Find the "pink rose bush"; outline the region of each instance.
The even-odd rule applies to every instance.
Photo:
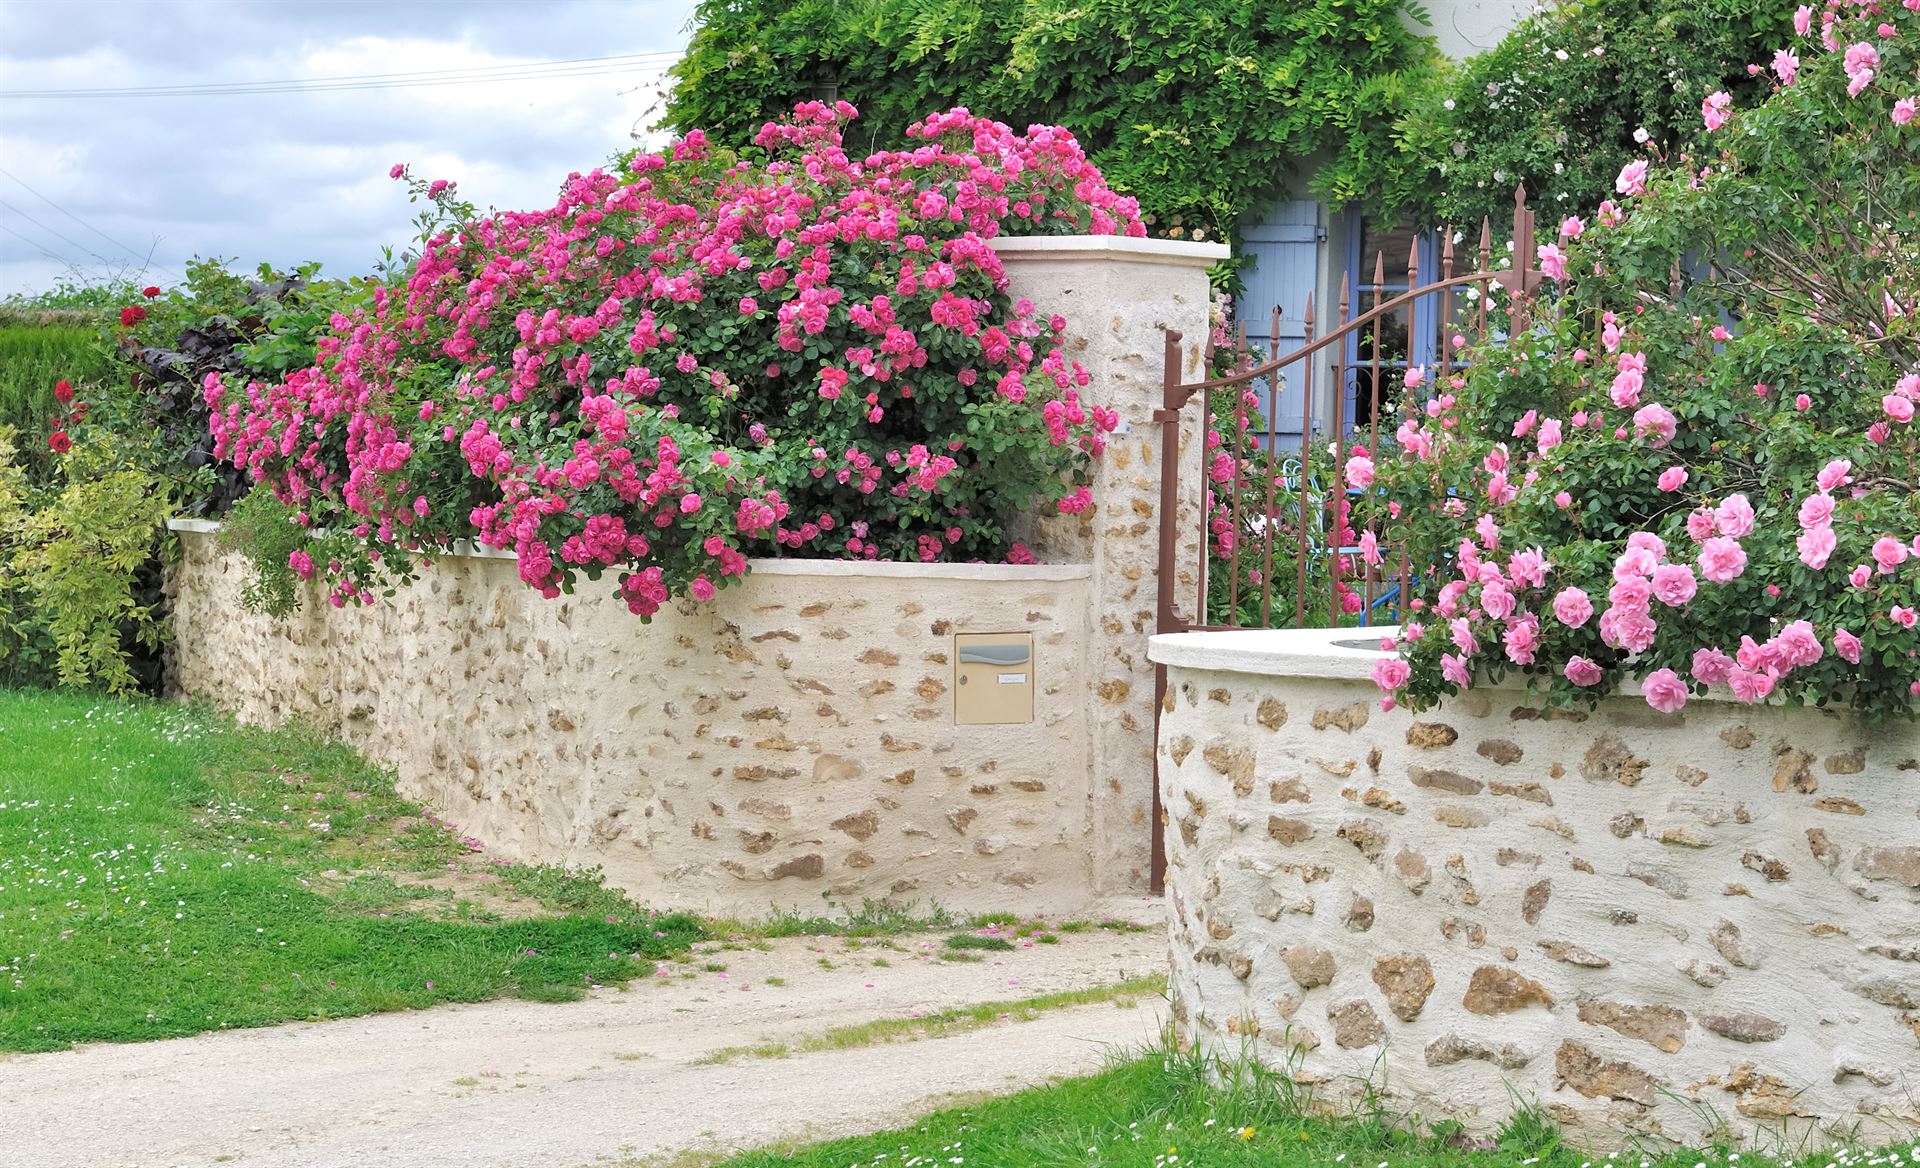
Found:
[[[1527,306],[1527,327],[1502,330],[1476,350],[1451,394],[1407,394],[1393,448],[1372,452],[1371,483],[1353,524],[1428,567],[1405,618],[1424,632],[1399,638],[1396,666],[1375,673],[1388,701],[1419,707],[1516,671],[1556,705],[1586,704],[1633,682],[1652,708],[1673,714],[1708,693],[1743,702],[1850,705],[1874,717],[1909,710],[1920,687],[1920,443],[1913,430],[1920,389],[1920,256],[1906,225],[1920,218],[1920,187],[1905,164],[1887,171],[1876,159],[1920,157],[1920,132],[1897,112],[1920,84],[1920,11],[1832,6],[1800,13],[1801,39],[1773,56],[1774,94],[1749,110],[1716,92],[1702,106],[1718,155],[1635,161],[1619,174],[1616,202],[1539,255],[1545,278]]]
[[[1030,561],[1009,527],[1027,512],[1084,513],[1091,502],[1079,479],[1119,419],[1082,398],[1089,377],[1059,346],[1066,321],[1010,296],[993,237],[1021,233],[1145,234],[1134,202],[1111,191],[1068,132],[1039,125],[1022,134],[958,108],[910,127],[908,148],[850,158],[841,137],[853,107],[808,103],[762,128],[751,147],[724,148],[692,130],[665,154],[631,153],[609,167],[568,176],[551,208],[477,214],[445,182],[412,185],[429,206],[420,253],[399,287],[376,287],[365,309],[335,316],[312,365],[275,384],[206,379],[218,454],[270,486],[307,527],[351,535],[355,547],[304,565],[327,580],[334,603],[361,600],[457,539],[514,552],[522,580],[549,597],[610,572],[631,610],[647,617],[676,594],[704,600],[745,573],[749,556]]]

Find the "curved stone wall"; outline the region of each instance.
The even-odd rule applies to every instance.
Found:
[[[1492,1130],[1523,1100],[1538,1103],[1577,1139],[1610,1144],[1635,1134],[1693,1143],[1720,1138],[1766,1143],[1782,1133],[1874,1142],[1910,1139],[1920,1113],[1920,735],[1907,725],[1871,729],[1841,714],[1696,701],[1679,715],[1660,715],[1635,696],[1610,699],[1590,715],[1545,716],[1514,689],[1481,690],[1423,715],[1379,711],[1364,633],[1191,634],[1154,639],[1152,656],[1171,665],[1159,740],[1169,845],[1174,1011],[1183,1040],[1231,1055],[1247,1047],[1337,1104],[1370,1085],[1391,1108]]]

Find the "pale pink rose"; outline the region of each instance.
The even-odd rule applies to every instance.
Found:
[[[1817,484],[1821,492],[1831,492],[1850,481],[1851,461],[1842,459],[1832,461],[1825,465],[1816,477]]]
[[[1537,547],[1530,547],[1515,554],[1508,560],[1507,573],[1516,586],[1544,587],[1547,570],[1547,562],[1543,551]]]
[[[1916,110],[1916,99],[1910,97],[1897,100],[1892,108],[1891,117],[1895,125],[1905,126],[1914,121]]]
[[[1451,654],[1442,654],[1441,659],[1442,674],[1444,679],[1463,689],[1471,687],[1471,677],[1464,658]]]
[[[1563,220],[1559,230],[1561,237],[1569,240],[1579,238],[1585,231],[1585,224],[1578,216],[1571,216]]]
[[[1914,609],[1899,605],[1893,605],[1889,611],[1889,616],[1903,628],[1910,629],[1915,627],[1916,623],[1920,623],[1920,616]]]
[[[1870,579],[1870,571],[1866,565],[1862,564],[1854,567],[1849,574],[1849,582],[1855,589],[1862,589],[1866,587]]]
[[[1653,643],[1658,627],[1645,606],[1632,607],[1614,606],[1602,613],[1598,626],[1604,643],[1638,653],[1646,651]]]
[[[1831,495],[1822,492],[1808,496],[1803,500],[1798,512],[1798,520],[1801,527],[1808,529],[1827,526],[1831,523],[1836,502]]]
[[[1859,638],[1844,628],[1835,630],[1832,641],[1835,653],[1851,664],[1858,664],[1861,659],[1862,644]]]
[[[1600,222],[1608,226],[1616,226],[1624,220],[1624,213],[1610,198],[1602,201],[1597,209],[1597,215]]]
[[[1426,373],[1424,366],[1413,366],[1406,370],[1403,379],[1407,388],[1417,388],[1424,382]]]
[[[1637,406],[1644,384],[1644,376],[1641,370],[1630,368],[1622,368],[1616,374],[1611,383],[1610,396],[1615,405],[1622,408],[1632,408]]]
[[[1613,606],[1625,609],[1646,609],[1654,593],[1653,585],[1645,578],[1630,575],[1616,579],[1607,596]]]
[[[1875,422],[1867,428],[1866,433],[1868,440],[1878,445],[1886,443],[1892,433],[1889,423],[1883,420]]]
[[[1466,617],[1456,617],[1449,621],[1449,632],[1451,641],[1464,657],[1471,657],[1479,653],[1479,645],[1472,632],[1471,623]]]
[[[1810,396],[1804,393],[1798,393],[1794,400],[1794,407],[1797,412],[1805,412],[1809,410],[1812,404]]]
[[[1803,619],[1788,623],[1772,639],[1775,660],[1786,668],[1802,668],[1818,662],[1825,653],[1812,623]]]
[[[1891,574],[1910,556],[1907,547],[1898,540],[1884,535],[1873,543],[1871,551],[1882,575]]]
[[[1742,574],[1747,564],[1747,555],[1736,539],[1718,536],[1705,541],[1698,556],[1698,563],[1701,575],[1709,581],[1717,584],[1729,582]]]
[[[1667,606],[1674,607],[1685,604],[1695,596],[1697,591],[1697,582],[1691,568],[1683,564],[1663,564],[1655,569],[1652,579],[1652,591],[1654,596]]]
[[[1799,557],[1807,567],[1817,570],[1823,569],[1837,547],[1837,538],[1831,526],[1823,526],[1804,529],[1796,539]]]
[[[1517,439],[1524,438],[1532,431],[1539,421],[1538,411],[1529,409],[1515,424],[1512,431],[1512,436]]]
[[[1562,490],[1555,494],[1553,498],[1557,507],[1564,509],[1572,505],[1572,498],[1569,492]]]
[[[1620,580],[1651,575],[1659,559],[1653,550],[1644,546],[1630,544],[1616,559],[1612,572],[1614,579]]]
[[[1687,530],[1690,538],[1697,542],[1703,541],[1715,533],[1714,513],[1711,509],[1701,508],[1690,513],[1687,520]]]
[[[1522,619],[1510,623],[1505,631],[1503,639],[1508,658],[1514,663],[1524,665],[1532,664],[1540,642],[1537,618],[1530,614]]]
[[[1567,279],[1566,256],[1556,244],[1542,244],[1535,249],[1541,273],[1549,279],[1559,282]]]
[[[1397,657],[1383,657],[1375,663],[1371,673],[1372,679],[1381,690],[1389,694],[1403,687],[1411,675],[1410,666],[1403,660]]]
[[[1556,618],[1567,627],[1576,628],[1584,626],[1593,614],[1593,607],[1587,593],[1578,587],[1570,587],[1563,590],[1554,597],[1553,608]]]
[[[1702,115],[1706,130],[1710,132],[1716,131],[1724,125],[1730,116],[1732,100],[1730,94],[1723,91],[1716,91],[1708,96],[1702,103]]]
[[[1597,663],[1583,656],[1574,655],[1563,666],[1563,674],[1573,685],[1585,687],[1597,684],[1602,680],[1603,671]]]
[[[1500,528],[1491,515],[1483,514],[1476,520],[1475,530],[1482,544],[1489,550],[1497,548],[1500,537]]]
[[[1913,402],[1905,397],[1895,394],[1889,394],[1882,397],[1882,409],[1888,417],[1897,422],[1906,423],[1912,420],[1915,408]]]
[[[1793,19],[1793,26],[1796,34],[1802,36],[1808,35],[1811,29],[1813,10],[1811,6],[1803,5],[1796,9]]]
[[[1517,602],[1512,592],[1502,583],[1496,581],[1484,585],[1480,597],[1480,605],[1490,617],[1496,620],[1504,620],[1511,615],[1517,606]]]
[[[1753,529],[1755,514],[1745,494],[1735,494],[1727,497],[1716,509],[1714,515],[1716,529],[1720,534],[1737,539],[1746,536]]]
[[[1750,704],[1762,701],[1772,692],[1776,680],[1768,673],[1751,671],[1735,668],[1728,675],[1727,682],[1738,700]]]
[[[1562,424],[1558,419],[1548,418],[1540,423],[1537,439],[1538,449],[1543,453],[1561,444],[1562,440]]]
[[[1660,476],[1658,480],[1658,488],[1664,492],[1673,492],[1679,490],[1687,481],[1689,476],[1687,471],[1680,467],[1676,466],[1667,468]]]
[[[1688,687],[1673,670],[1664,668],[1648,675],[1641,683],[1642,692],[1649,706],[1663,713],[1675,713],[1684,708],[1688,699]]]
[[[1364,456],[1356,456],[1347,461],[1344,468],[1344,477],[1347,484],[1354,489],[1364,490],[1370,487],[1374,480],[1375,468],[1372,460]]]
[[[1657,403],[1651,403],[1638,410],[1633,417],[1634,430],[1637,436],[1651,439],[1651,444],[1656,448],[1661,448],[1671,443],[1677,433],[1677,419],[1668,409]]]
[[[1616,179],[1616,192],[1626,196],[1638,196],[1644,192],[1649,165],[1645,159],[1630,161],[1622,169]]]
[[[1712,648],[1701,648],[1693,654],[1691,664],[1691,674],[1697,681],[1710,686],[1724,683],[1735,664],[1733,659],[1718,649]]]
[[[1783,85],[1792,85],[1796,79],[1800,61],[1796,54],[1789,50],[1775,50],[1772,61],[1773,68]]]
[[[1378,548],[1378,539],[1370,529],[1361,533],[1359,544],[1361,556],[1364,562],[1370,565],[1379,565],[1383,560]]]
[[[1638,531],[1629,535],[1627,542],[1628,549],[1643,549],[1651,553],[1657,562],[1665,560],[1667,553],[1666,543],[1652,532]]]
[[[1770,642],[1764,645],[1755,642],[1751,636],[1743,635],[1735,656],[1736,661],[1740,668],[1752,671],[1763,671],[1774,667],[1776,662],[1774,645]]]
[[[1444,617],[1453,617],[1459,614],[1459,604],[1471,586],[1463,581],[1456,580],[1443,585],[1436,603],[1436,610]]]

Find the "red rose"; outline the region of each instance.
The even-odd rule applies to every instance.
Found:
[[[120,316],[121,327],[131,328],[147,316],[147,309],[141,306],[135,305],[122,308]]]
[[[57,401],[64,405],[74,400],[75,393],[70,383],[64,379],[57,382],[54,391],[54,395]]]
[[[161,289],[157,286],[148,286],[141,291],[144,298],[151,299],[158,297],[161,293]]]
[[[56,430],[48,437],[48,446],[55,454],[65,454],[71,448],[71,440],[65,432],[60,430]]]
[[[90,403],[82,402],[77,402],[72,408],[72,416],[77,421],[86,419],[91,407]]]

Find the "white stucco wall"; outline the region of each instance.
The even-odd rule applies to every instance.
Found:
[[[1494,46],[1518,23],[1539,9],[1539,5],[1530,0],[1427,0],[1424,4],[1429,23],[1424,25],[1409,18],[1408,25],[1416,31],[1434,37],[1441,52],[1458,61]]]
[[[1591,714],[1545,716],[1512,687],[1476,691],[1426,713],[1381,712],[1367,674],[1380,631],[1195,634],[1155,639],[1153,655],[1171,666],[1160,744],[1169,834],[1174,1013],[1182,1040],[1230,1055],[1249,1048],[1336,1106],[1375,1089],[1390,1109],[1491,1131],[1521,1102],[1539,1104],[1578,1141],[1614,1146],[1631,1136],[1754,1144],[1909,1139],[1920,1112],[1920,740],[1911,724],[1870,728],[1843,714],[1698,700],[1677,716],[1659,715],[1634,695],[1606,700]]]

